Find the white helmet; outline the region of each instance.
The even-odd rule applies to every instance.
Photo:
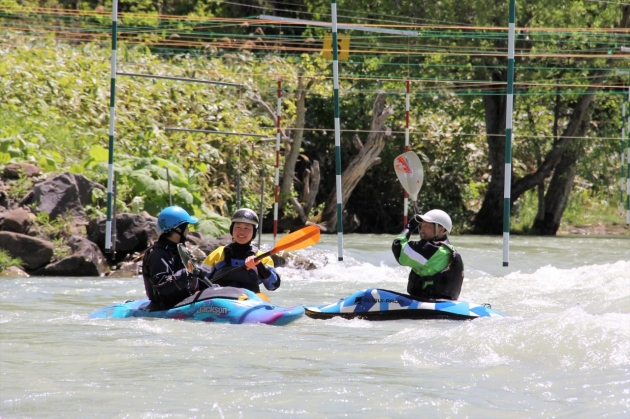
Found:
[[[452,228],[452,223],[451,219],[447,213],[441,210],[435,209],[431,210],[424,214],[419,216],[422,220],[426,222],[435,223],[444,227],[449,235]]]

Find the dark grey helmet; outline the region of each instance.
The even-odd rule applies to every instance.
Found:
[[[246,208],[239,209],[232,215],[230,229],[230,234],[233,235],[233,230],[235,223],[245,223],[252,224],[254,229],[253,233],[252,240],[256,237],[259,221],[258,215],[253,210]]]

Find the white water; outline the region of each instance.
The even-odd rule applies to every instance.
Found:
[[[501,267],[501,238],[464,236],[452,240],[465,257],[466,278],[460,299],[477,303],[489,303],[507,317],[464,321],[404,321],[376,322],[337,319],[324,321],[303,318],[288,326],[210,324],[162,320],[87,320],[88,314],[115,301],[143,297],[142,278],[0,278],[0,417],[5,418],[400,418],[626,418],[630,417],[630,239],[618,238],[512,238],[510,268]],[[269,295],[277,306],[329,304],[357,290],[373,286],[405,292],[407,269],[398,266],[388,250],[393,236],[345,236],[344,262],[336,262],[336,236],[323,237],[319,245],[302,252],[316,260],[319,269],[308,271],[281,267],[282,287]]]

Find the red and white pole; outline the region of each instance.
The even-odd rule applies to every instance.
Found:
[[[406,116],[405,135],[405,152],[409,151],[409,134],[410,112],[410,80],[409,77],[406,81],[406,108],[405,112]],[[406,226],[408,219],[408,198],[409,196],[406,190],[404,192],[404,222],[403,226]]]
[[[277,116],[276,125],[277,129],[276,138],[276,152],[275,175],[275,191],[273,232],[273,241],[275,246],[277,236],[278,226],[278,210],[279,188],[280,155],[280,148],[281,132],[280,128],[282,88],[281,79],[278,79],[277,86],[278,84],[277,95],[277,110],[276,114]]]

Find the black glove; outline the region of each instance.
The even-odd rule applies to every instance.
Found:
[[[192,273],[193,275],[203,279],[203,278],[207,278],[210,273],[210,269],[207,265],[202,263],[201,265],[195,265]]]
[[[405,228],[411,232],[412,233],[419,227],[422,222],[420,218],[420,214],[414,214],[409,220]]]

